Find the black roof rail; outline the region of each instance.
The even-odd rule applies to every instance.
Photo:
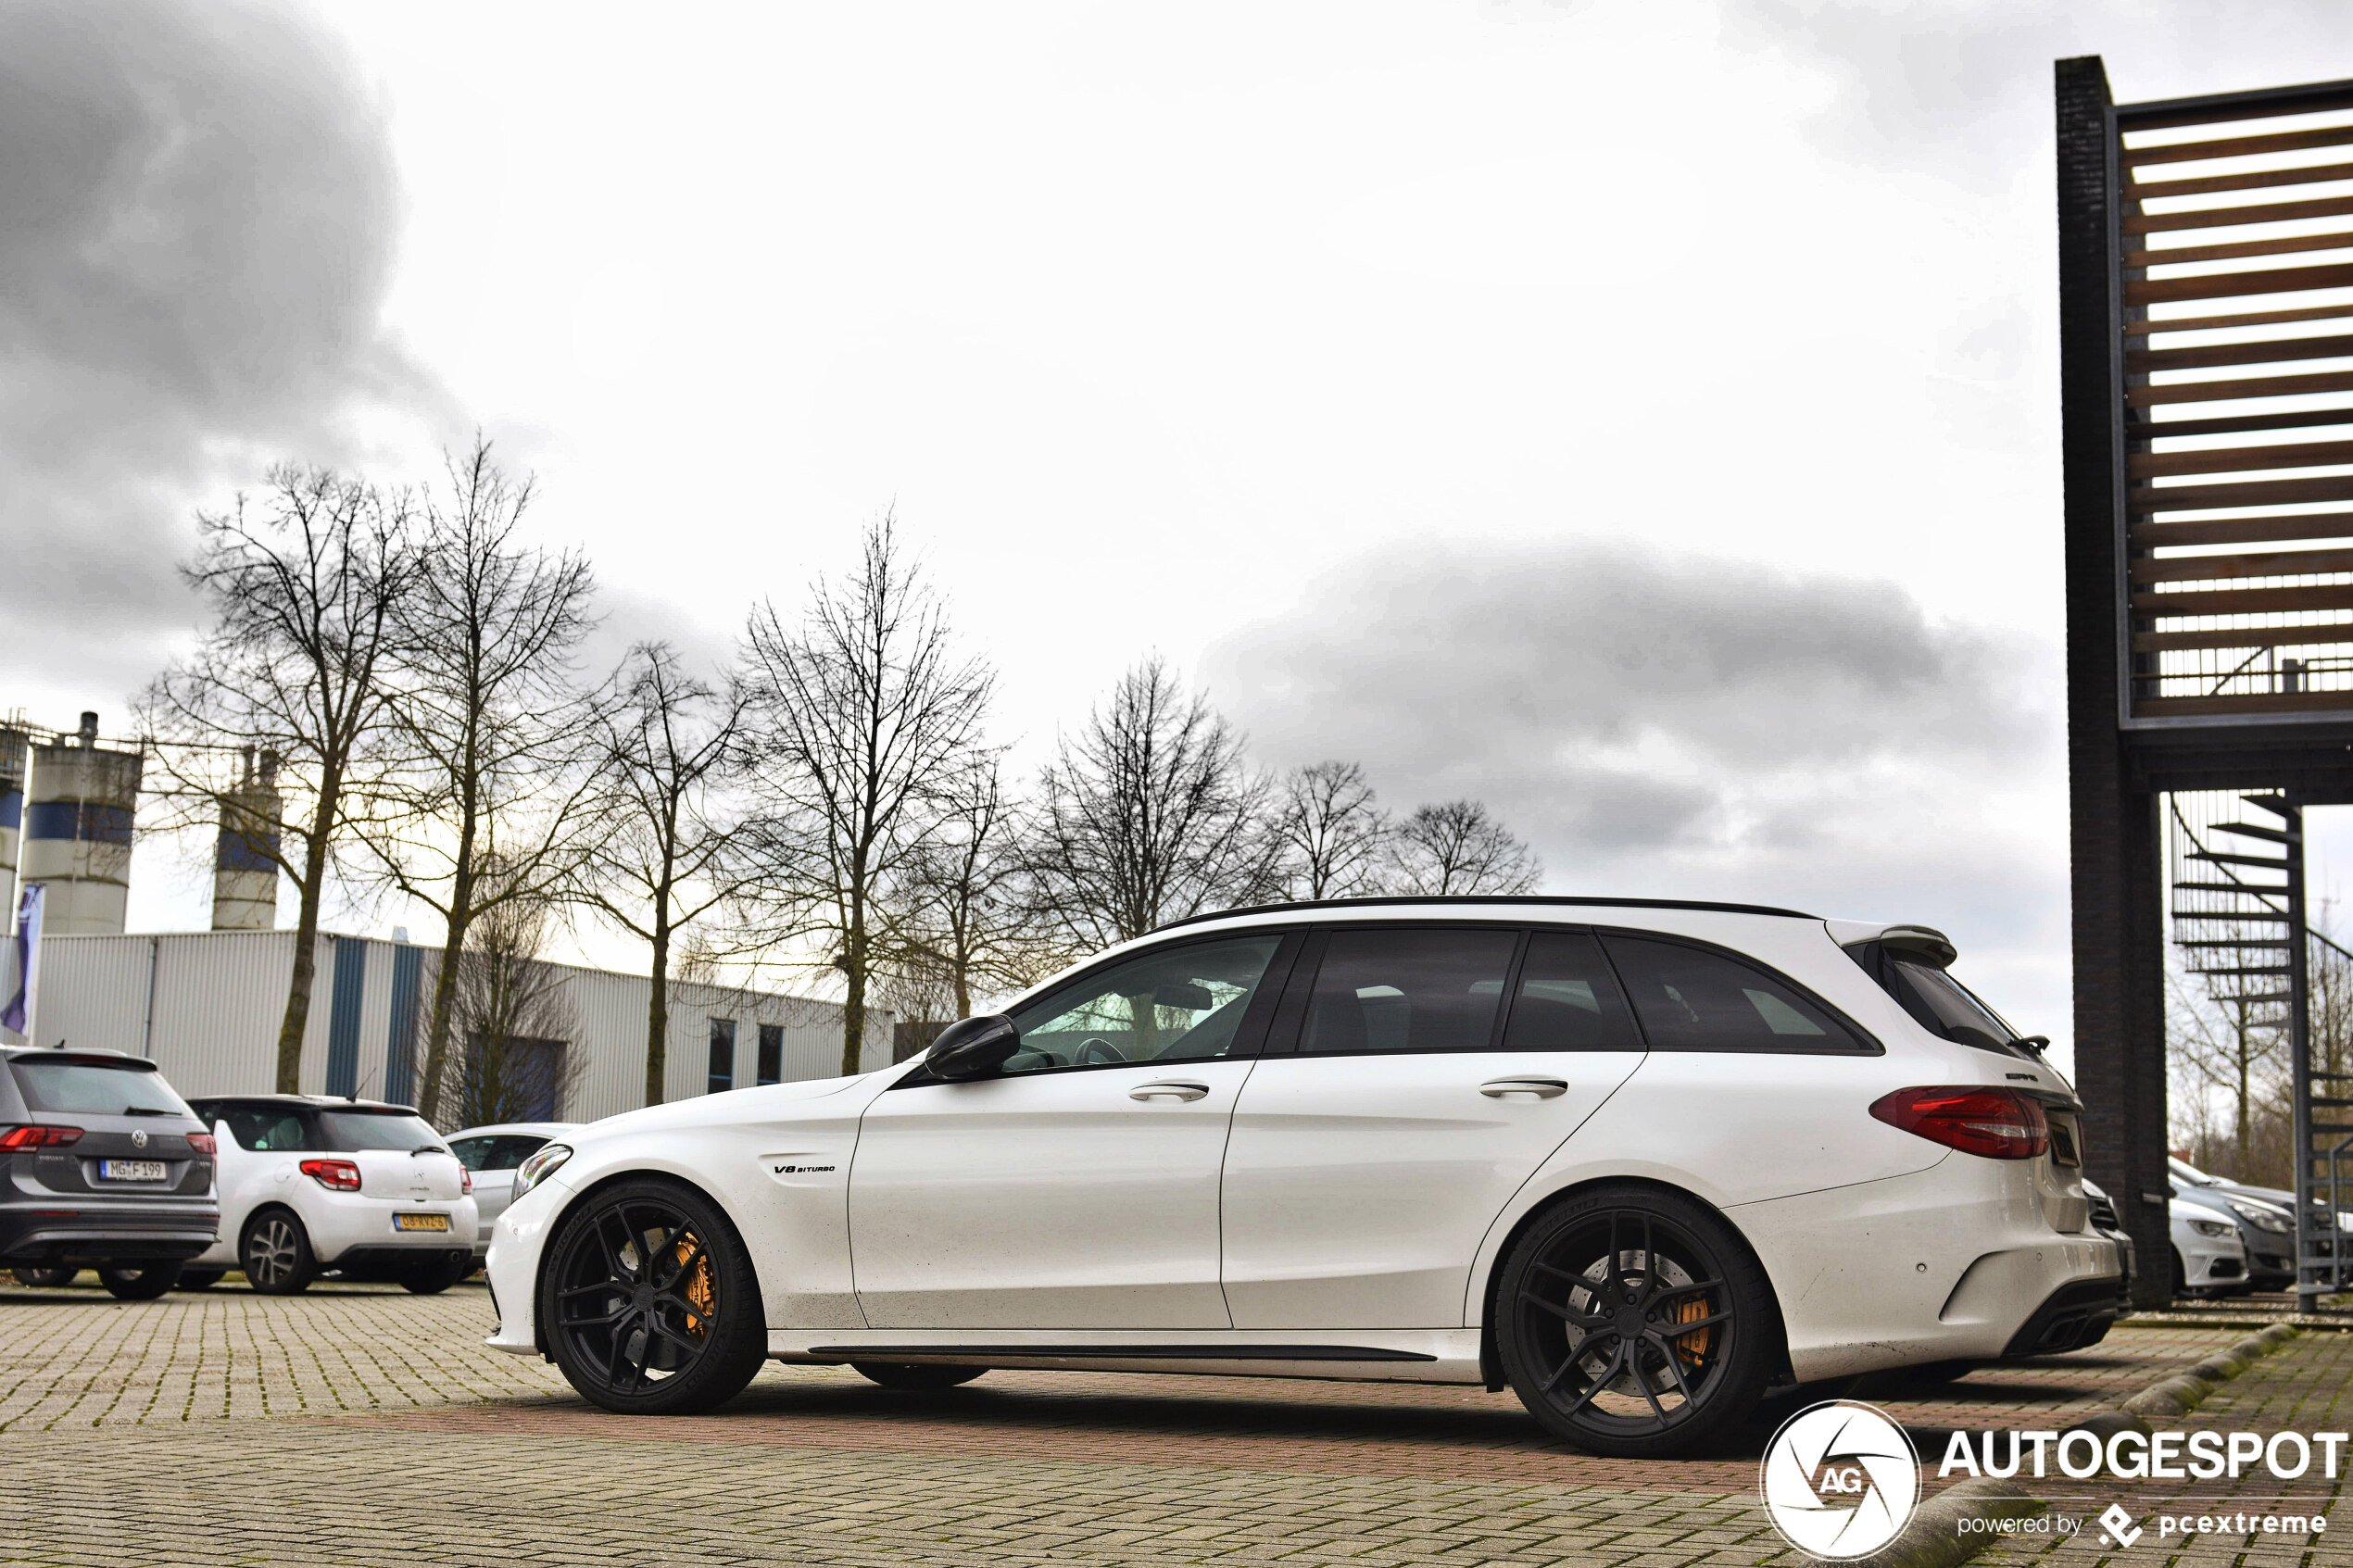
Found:
[[[1369,897],[1276,903],[1211,911],[1170,922],[1151,929],[1149,935],[1211,921],[1250,915],[1391,906],[1417,907],[1445,905],[1626,908],[1674,909],[1749,914],[1810,920],[1822,918],[1801,911],[1768,906],[1692,900],[1537,896],[1469,895]]]

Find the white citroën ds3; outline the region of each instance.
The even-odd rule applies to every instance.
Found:
[[[743,1089],[615,1116],[548,1144],[525,1165],[487,1256],[503,1350],[547,1355],[591,1401],[633,1413],[705,1410],[741,1390],[763,1360],[849,1365],[888,1386],[947,1387],[1011,1366],[1508,1385],[1546,1428],[1592,1451],[1634,1456],[1685,1452],[1748,1415],[1768,1387],[1883,1369],[2070,1350],[2099,1339],[2116,1313],[2119,1249],[2088,1223],[2076,1095],[2039,1051],[1949,975],[1953,947],[1931,929],[1830,921],[1755,907],[1596,899],[1354,900],[1246,910],[1177,923],[1063,972],[997,1015],[952,1024],[920,1059],[854,1077]]]

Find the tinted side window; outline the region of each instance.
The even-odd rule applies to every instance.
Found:
[[[1001,1068],[1007,1074],[1067,1067],[1220,1058],[1234,1051],[1246,1015],[1283,938],[1272,934],[1228,940],[1190,943],[1138,956],[1013,1013],[1022,1047]]]
[[[1330,935],[1317,973],[1297,1049],[1303,1053],[1440,1052],[1490,1049],[1518,934],[1508,930],[1456,929],[1335,931]]]
[[[449,1147],[467,1170],[477,1172],[496,1172],[518,1169],[522,1160],[549,1140],[538,1135],[504,1135],[482,1136],[459,1140]]]
[[[1643,1048],[1623,996],[1596,939],[1589,935],[1541,932],[1531,936],[1504,1045],[1509,1050],[1640,1050]]]
[[[1845,1025],[1784,982],[1760,969],[1723,954],[1672,942],[1615,935],[1604,938],[1606,948],[1629,991],[1651,1048],[1666,1050],[1846,1051],[1869,1049]]]

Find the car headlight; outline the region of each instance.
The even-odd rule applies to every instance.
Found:
[[[514,1197],[519,1199],[570,1159],[574,1152],[569,1146],[550,1141],[526,1158],[518,1170],[514,1188]]]
[[[2232,1223],[2219,1220],[2193,1219],[2189,1223],[2193,1230],[2199,1235],[2210,1237],[2221,1237],[2233,1235],[2236,1229]]]
[[[2294,1229],[2292,1221],[2283,1213],[2255,1203],[2233,1200],[2228,1204],[2232,1210],[2260,1230],[2275,1234],[2288,1234]]]

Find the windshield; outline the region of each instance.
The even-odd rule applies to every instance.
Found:
[[[30,1109],[35,1111],[107,1115],[151,1113],[194,1115],[166,1080],[147,1063],[81,1058],[54,1059],[19,1057],[9,1061],[12,1074]]]
[[[318,1148],[322,1151],[407,1150],[445,1148],[443,1138],[414,1113],[339,1109],[318,1111]]]
[[[2169,1161],[2172,1173],[2178,1179],[2197,1185],[2208,1186],[2221,1185],[2221,1180],[2197,1169],[2185,1160],[2172,1156]]]

